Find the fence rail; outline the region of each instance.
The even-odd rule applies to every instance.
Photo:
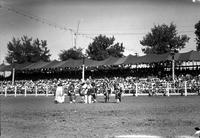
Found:
[[[149,83],[143,82],[135,83],[130,87],[132,88],[127,88],[123,89],[123,95],[126,96],[132,95],[137,97],[138,96],[170,96],[179,95],[183,96],[194,95],[200,95],[200,84],[192,84],[185,81],[177,84],[175,84],[167,82],[161,82],[156,84],[154,83]],[[56,89],[56,87],[50,86],[43,86],[45,87],[39,86],[29,87],[25,86],[21,87],[17,86],[0,86],[0,95],[3,96],[7,97],[8,96],[33,96],[53,96]],[[102,94],[97,94],[100,95]]]

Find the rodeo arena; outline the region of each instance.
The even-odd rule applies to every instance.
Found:
[[[108,134],[116,138],[134,138],[138,137],[143,138],[150,137],[154,138],[159,136],[145,135],[120,135],[120,132],[126,132],[140,134],[146,134],[143,131],[143,124],[145,128],[151,126],[156,119],[152,119],[153,115],[150,119],[144,120],[138,125],[136,120],[137,127],[131,128],[135,124],[128,125],[134,117],[130,117],[128,113],[132,110],[131,107],[124,105],[127,96],[129,101],[132,101],[131,105],[140,111],[138,113],[133,112],[135,117],[142,118],[141,112],[145,113],[144,119],[149,114],[157,113],[158,115],[168,110],[170,119],[165,120],[170,127],[169,130],[173,132],[172,126],[179,126],[182,131],[185,124],[178,120],[179,124],[173,124],[173,122],[168,122],[174,117],[170,117],[171,108],[175,108],[173,112],[177,112],[174,116],[184,117],[186,106],[188,110],[194,105],[187,101],[191,96],[194,100],[200,96],[200,54],[197,50],[184,53],[168,53],[160,55],[153,54],[142,56],[136,56],[130,55],[120,58],[110,57],[102,61],[96,61],[86,58],[79,60],[70,59],[65,61],[59,61],[55,60],[50,62],[42,62],[5,65],[5,64],[0,65],[1,76],[0,80],[0,94],[2,99],[8,99],[7,105],[5,105],[5,112],[9,109],[16,110],[13,106],[11,100],[17,99],[22,97],[21,102],[25,102],[27,105],[20,104],[20,108],[29,121],[46,116],[43,118],[49,122],[53,121],[54,125],[50,124],[41,130],[38,128],[39,133],[27,129],[39,120],[32,121],[32,124],[28,124],[22,131],[27,132],[25,137],[39,137],[43,135],[50,137],[75,137],[79,136],[86,137],[100,137],[111,138]],[[128,122],[122,123],[121,128],[119,125],[113,126],[117,121],[111,123],[112,118],[105,121],[96,122],[96,125],[92,128],[88,124],[88,130],[82,130],[83,126],[78,127],[74,124],[69,125],[70,123],[75,122],[80,118],[98,118],[103,114],[102,121],[112,113],[114,120],[117,116],[120,121],[119,114],[122,119],[129,117]],[[29,97],[33,97],[37,101],[47,97],[52,100],[46,104],[57,110],[50,112],[50,107],[46,107],[48,112],[43,112],[42,105],[32,100],[26,101]],[[161,106],[158,112],[154,106],[148,110],[145,103],[151,105],[153,101],[157,107]],[[159,131],[154,132],[158,135],[169,135],[167,131],[162,131],[159,126]],[[23,136],[20,132],[22,128],[17,130],[13,130],[16,135]],[[175,98],[184,98],[185,102],[178,103]],[[124,118],[121,113],[124,109],[128,108]],[[146,100],[143,104],[140,98],[147,96]],[[60,129],[50,128],[56,125],[60,125]],[[195,115],[196,107],[189,112]],[[62,135],[58,134],[61,130],[61,125],[63,128]],[[4,132],[9,135],[9,130],[4,129]],[[200,133],[198,126],[196,129],[200,136]],[[46,131],[58,130],[53,133]],[[150,102],[147,99],[156,98]],[[170,99],[177,104],[170,103]],[[16,107],[18,107],[19,102],[16,102]],[[8,114],[3,117],[7,119]],[[161,125],[167,124],[164,121]],[[72,131],[70,126],[75,128]],[[106,125],[110,126],[106,130]],[[34,118],[30,119],[34,114]],[[16,111],[15,115],[19,114]],[[172,136],[178,133],[173,133]],[[164,101],[157,101],[161,99]],[[136,107],[142,108],[140,110]],[[37,113],[39,109],[41,112]],[[193,124],[190,125],[194,128]],[[96,107],[90,107],[94,105]],[[84,105],[84,111],[82,109]],[[198,118],[194,116],[192,118]],[[194,125],[198,125],[196,122]],[[88,123],[88,121],[83,123]]]
[[[70,103],[76,103],[76,96],[81,96],[84,103],[90,103],[97,102],[97,95],[105,95],[105,102],[109,102],[109,97],[114,94],[117,102],[121,102],[121,95],[145,96],[156,96],[160,95],[165,96],[181,95],[179,96],[196,95],[200,95],[200,53],[196,51],[192,51],[184,53],[178,53],[174,54],[170,53],[160,55],[152,54],[153,55],[137,56],[130,55],[121,58],[109,57],[108,59],[101,61],[96,61],[85,58],[81,60],[76,60],[70,59],[66,61],[59,61],[43,62],[6,65],[2,64],[0,67],[1,75],[2,73],[1,79],[0,94],[3,96],[18,96],[22,95],[24,96],[33,95],[37,96],[44,95],[46,96],[55,95],[55,103],[63,103],[65,99],[65,95],[69,96]],[[5,77],[6,72],[10,72],[10,77]]]

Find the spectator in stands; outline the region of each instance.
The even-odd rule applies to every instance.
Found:
[[[182,93],[184,96],[185,90],[185,81],[187,81],[187,89],[189,93],[191,92],[196,93],[200,95],[200,76],[183,75],[179,75],[176,79],[175,83],[175,87],[176,91],[172,91],[171,88],[173,88],[173,82],[169,79],[167,77],[162,79],[156,79],[150,78],[138,79],[134,77],[130,77],[122,78],[123,77],[106,78],[90,79],[91,85],[94,81],[95,85],[91,88],[95,87],[95,92],[93,91],[92,90],[91,95],[95,100],[96,98],[96,94],[98,93],[104,94],[105,92],[104,88],[102,88],[102,85],[105,81],[108,86],[106,86],[109,95],[112,92],[116,93],[117,87],[113,88],[113,85],[118,84],[120,84],[118,92],[121,88],[121,92],[122,91],[126,90],[126,92],[135,91],[136,87],[135,83],[137,82],[138,86],[137,84],[138,93],[143,93],[147,94],[148,93],[152,90],[159,94],[160,93],[164,94],[168,86],[170,93],[174,92],[178,93]],[[68,89],[68,85],[72,82],[74,83],[75,91],[75,93],[79,93],[82,97],[84,94],[82,92],[80,87],[81,81],[77,79],[52,79],[47,80],[39,80],[35,81],[29,80],[16,80],[15,83],[15,87],[17,87],[17,92],[21,91],[22,95],[24,92],[26,86],[27,93],[31,94],[36,93],[41,94],[45,94],[47,90],[49,94],[55,93],[56,96],[57,83],[59,82],[62,83],[63,87],[66,86]],[[9,81],[0,81],[1,86],[0,87],[4,91],[6,87],[7,88],[8,94],[14,94],[14,87],[10,84],[13,82]],[[108,102],[109,100],[109,96],[104,96],[106,97],[105,101]],[[2,90],[1,94],[5,92],[3,91]],[[85,84],[85,83],[81,86],[84,86],[83,89]],[[111,88],[111,92],[110,91]]]

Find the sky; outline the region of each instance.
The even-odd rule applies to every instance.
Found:
[[[92,41],[92,38],[100,34],[104,34],[109,37],[113,36],[116,38],[115,42],[123,43],[125,50],[124,55],[139,53],[139,55],[143,55],[142,50],[143,46],[139,42],[151,29],[155,25],[168,24],[173,23],[177,26],[178,34],[180,35],[185,34],[190,37],[190,41],[186,45],[186,47],[179,52],[187,52],[196,48],[196,44],[194,30],[195,32],[194,26],[200,19],[200,1],[193,2],[193,0],[0,0],[0,63],[2,63],[7,53],[7,43],[12,40],[13,37],[18,38],[26,35],[34,39],[38,38],[41,40],[47,40],[51,55],[51,60],[55,59],[59,59],[58,55],[62,50],[66,50],[73,47],[73,36],[70,29],[77,30],[78,23],[79,25],[78,33],[86,35],[77,35],[77,47],[81,47],[85,50]],[[18,10],[20,13],[13,12]]]

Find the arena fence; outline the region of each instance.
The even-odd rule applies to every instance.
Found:
[[[142,82],[134,83],[128,87],[123,88],[123,94],[124,96],[128,96],[132,95],[137,97],[138,96],[169,96],[178,95],[182,96],[195,95],[200,95],[200,84],[196,83],[187,82],[187,81],[175,83],[169,82],[155,82],[157,83],[145,82],[146,81]],[[47,85],[45,86],[36,86],[32,87],[26,86],[0,86],[0,95],[3,96],[7,97],[8,96],[34,96],[53,96],[55,91],[56,91],[56,87],[54,86]],[[114,95],[114,91],[112,91],[111,96]],[[98,95],[103,95],[102,93],[98,93]]]

